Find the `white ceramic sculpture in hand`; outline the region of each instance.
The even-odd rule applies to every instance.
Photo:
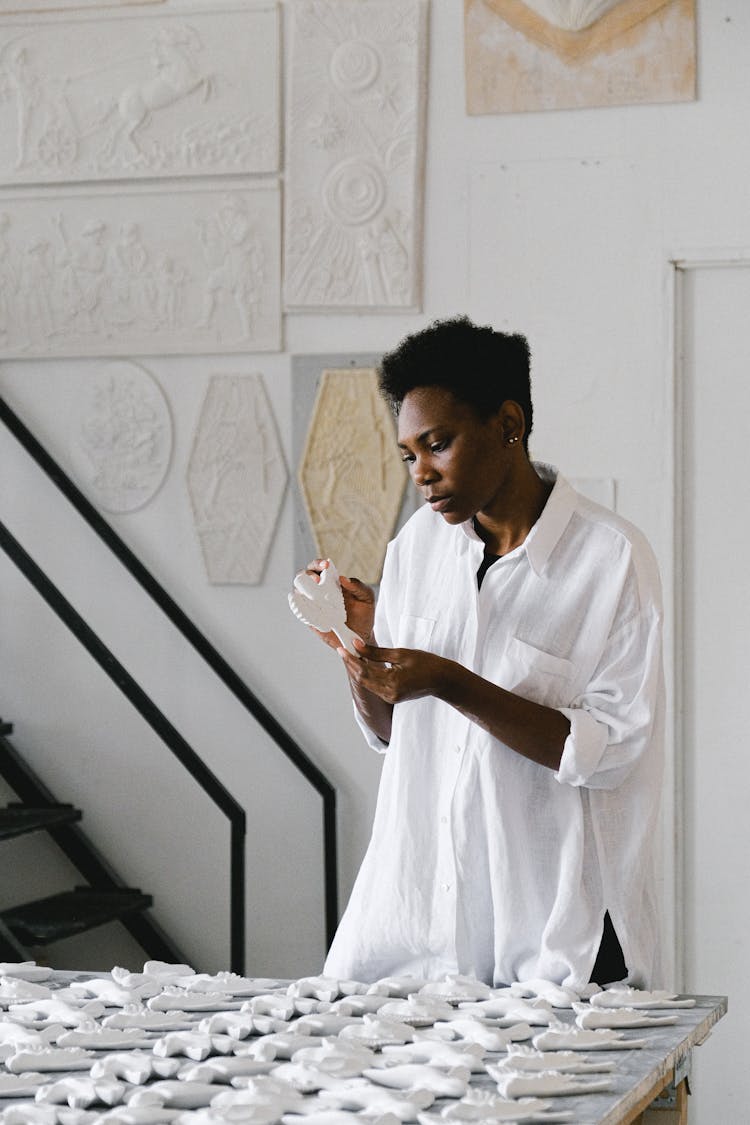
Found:
[[[322,633],[334,632],[346,650],[356,656],[360,655],[352,644],[357,635],[346,625],[346,609],[337,571],[333,563],[328,559],[328,567],[321,572],[319,582],[305,572],[298,573],[294,580],[294,590],[287,595],[291,610],[298,619]]]

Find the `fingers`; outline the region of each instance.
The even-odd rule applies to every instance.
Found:
[[[375,645],[368,644],[358,637],[353,642],[354,646],[361,654],[367,660],[377,663],[391,665],[399,663],[400,650],[387,648],[382,648]]]

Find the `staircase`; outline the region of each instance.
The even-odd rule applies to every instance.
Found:
[[[31,832],[46,831],[87,882],[70,890],[0,911],[0,960],[19,961],[37,958],[39,948],[113,920],[119,920],[139,943],[150,958],[176,963],[185,963],[185,956],[146,912],[152,904],[152,897],[138,889],[127,887],[78,826],[83,813],[71,805],[59,803],[11,744],[8,737],[13,732],[12,724],[0,720],[0,774],[21,800],[0,809],[0,842]]]

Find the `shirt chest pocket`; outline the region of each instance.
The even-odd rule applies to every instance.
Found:
[[[434,619],[406,614],[401,614],[399,622],[399,634],[396,642],[398,647],[417,649],[428,649],[435,623]]]
[[[552,707],[569,706],[573,693],[574,666],[571,661],[551,654],[515,637],[510,642],[503,664],[503,673],[500,683],[504,688],[533,701]]]

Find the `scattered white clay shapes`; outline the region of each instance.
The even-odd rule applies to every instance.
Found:
[[[355,656],[359,655],[352,642],[358,636],[346,625],[346,612],[343,595],[335,566],[329,561],[328,567],[321,573],[319,582],[303,571],[294,577],[294,590],[287,595],[291,611],[299,620],[322,633],[334,632],[345,649]],[[334,994],[333,989],[317,998],[335,1000],[339,994],[337,986]]]
[[[151,1040],[139,1029],[121,1030],[109,1027],[102,1027],[95,1024],[62,1032],[55,1040],[57,1047],[75,1047],[88,1048],[101,1051],[109,1050],[148,1049],[151,1045]]]
[[[419,1113],[432,1105],[435,1095],[430,1091],[423,1088],[411,1090],[406,1093],[365,1084],[336,1090],[332,1089],[323,1089],[319,1096],[319,1101],[333,1108],[355,1111],[364,1111],[369,1114],[376,1113],[391,1113],[401,1122],[415,1122]]]
[[[208,1105],[216,1094],[216,1089],[212,1084],[168,1079],[157,1082],[135,1095],[131,1104],[155,1105],[160,1103],[170,1108],[187,1109],[196,1109]]]
[[[360,1017],[346,1016],[330,1013],[312,1013],[298,1019],[294,1024],[294,1030],[302,1034],[308,1033],[325,1037],[335,1037],[346,1027],[360,1024]]]
[[[0,982],[0,1008],[7,1008],[9,1004],[34,1000],[51,998],[53,992],[46,985],[34,983],[17,977],[5,977]]]
[[[524,982],[516,982],[509,987],[510,996],[517,996],[522,998],[537,997],[545,1001],[555,1008],[570,1009],[575,1002],[579,1002],[581,998],[580,994],[571,989],[540,979],[531,979]]]
[[[164,1033],[169,1031],[190,1030],[194,1025],[185,1011],[173,1009],[167,1012],[153,1011],[141,1004],[128,1004],[120,1011],[103,1018],[101,1026],[122,1030],[156,1031]]]
[[[342,1015],[355,1016],[361,1016],[366,1013],[373,1014],[379,1012],[383,1005],[389,1002],[389,998],[385,995],[367,994],[342,997],[331,1005],[330,1010]]]
[[[569,1120],[571,1115],[565,1114],[562,1118],[558,1116],[548,1116],[546,1112],[552,1104],[549,1100],[532,1097],[524,1097],[517,1100],[502,1098],[498,1093],[489,1090],[469,1091],[466,1097],[444,1108],[440,1120],[498,1122],[506,1121],[519,1122],[552,1121]],[[434,1120],[428,1122],[425,1115],[420,1117],[420,1125],[435,1125]]]
[[[410,995],[421,991],[428,982],[424,979],[411,976],[390,976],[378,980],[368,987],[367,993],[371,995],[379,995],[397,998],[406,998]]]
[[[395,1019],[415,1027],[423,1027],[430,1026],[439,1020],[450,1020],[454,1014],[454,1009],[451,1004],[437,997],[426,995],[412,995],[407,998],[390,1000],[380,1009],[379,1015],[387,1019]]]
[[[319,1046],[322,1041],[321,1037],[297,1034],[293,1031],[276,1033],[264,1036],[258,1039],[244,1042],[235,1046],[235,1053],[263,1059],[276,1058],[288,1060],[292,1058],[297,1050],[307,1047]],[[272,1055],[267,1054],[269,1050],[274,1051]]]
[[[468,1017],[452,1019],[446,1022],[439,1021],[434,1025],[434,1029],[438,1034],[442,1031],[456,1038],[478,1044],[486,1050],[491,1051],[503,1051],[510,1042],[522,1040],[530,1038],[533,1033],[530,1025],[526,1022],[521,1022],[505,1028],[488,1026],[479,1019]]]
[[[261,994],[242,1002],[240,1012],[269,1016],[277,1020],[288,1022],[294,1017],[296,1011],[295,1004],[295,997],[282,994]]]
[[[240,1010],[242,1002],[226,994],[212,993],[190,993],[170,985],[158,995],[151,998],[147,1001],[148,1008],[153,1011],[167,1012],[177,1010],[187,1012]]]
[[[48,1080],[39,1072],[27,1072],[19,1075],[0,1073],[0,1099],[34,1097],[38,1088]]]

